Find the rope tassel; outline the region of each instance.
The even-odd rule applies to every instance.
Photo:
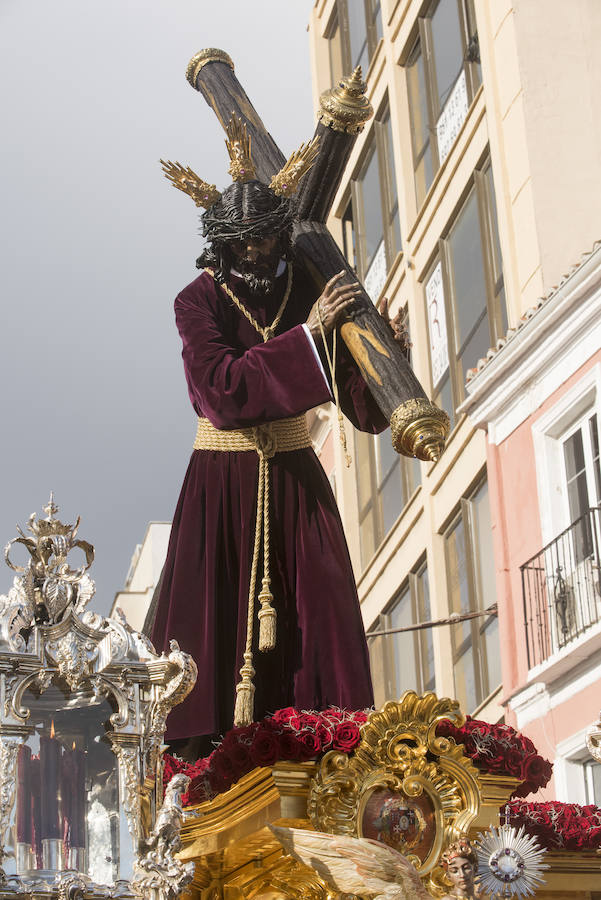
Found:
[[[258,613],[259,625],[259,650],[263,652],[274,649],[276,644],[276,623],[277,615],[272,603],[274,598],[270,590],[270,582],[268,577],[264,577],[262,581],[262,589],[258,598],[261,604],[261,608]]]
[[[250,725],[253,721],[255,687],[252,680],[255,674],[254,668],[252,664],[252,653],[246,652],[244,655],[244,664],[240,670],[241,680],[236,687],[236,697],[234,713],[234,726],[237,727]]]

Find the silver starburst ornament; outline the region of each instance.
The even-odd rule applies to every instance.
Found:
[[[536,889],[545,882],[541,872],[549,866],[542,861],[546,852],[531,835],[526,834],[523,826],[518,830],[507,824],[497,827],[492,827],[484,834],[479,834],[476,846],[479,868],[478,881],[479,887],[494,898],[504,898],[534,896]]]

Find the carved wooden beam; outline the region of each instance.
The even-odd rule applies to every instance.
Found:
[[[304,179],[298,195],[299,213],[294,233],[295,247],[320,292],[328,278],[343,270],[347,273],[342,282],[355,282],[357,277],[325,224],[356,138],[373,112],[359,68],[333,88],[322,95],[316,134],[320,139],[318,158]],[[383,413],[390,421],[393,446],[398,453],[434,461],[441,455],[449,428],[449,417],[429,400],[389,328],[378,313],[366,292],[363,288],[362,301],[359,310],[340,326],[340,333]],[[252,141],[252,154],[258,179],[266,183],[285,164],[285,158],[267,130],[235,74],[233,62],[224,51],[211,48],[196,54],[189,63],[186,76],[190,84],[201,93],[225,129],[233,113],[245,122]]]

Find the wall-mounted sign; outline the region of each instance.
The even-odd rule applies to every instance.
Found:
[[[426,284],[426,299],[430,340],[430,353],[433,385],[435,388],[447,371],[449,366],[446,318],[442,274],[442,266],[439,261]]]
[[[440,164],[444,162],[467,116],[468,108],[468,101],[465,72],[462,71],[449,96],[436,125],[438,148]]]
[[[364,286],[367,293],[370,298],[375,304],[379,298],[385,282],[387,274],[386,257],[384,241],[381,241],[365,276],[364,281]]]

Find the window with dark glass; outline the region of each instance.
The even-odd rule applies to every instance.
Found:
[[[330,23],[327,34],[330,69],[330,74],[332,86],[338,83],[345,73],[345,69],[343,59],[343,54],[341,33],[337,11]]]
[[[376,301],[386,278],[387,273],[401,248],[401,239],[398,198],[396,186],[390,115],[388,107],[384,106],[374,122],[373,137],[366,149],[363,161],[356,176],[351,182],[351,211],[346,210],[344,217],[350,216],[354,224],[354,261],[355,267],[369,295]]]
[[[356,253],[355,232],[352,203],[350,200],[342,216],[342,237],[343,245],[342,247],[344,255],[352,267],[356,270]]]
[[[580,421],[565,434],[562,439],[564,474],[569,516],[569,521],[573,525],[572,536],[572,561],[577,563],[594,556],[598,539],[597,517],[589,515],[589,510],[601,505],[601,476],[597,414],[589,412],[584,419]]]
[[[436,172],[446,157],[467,115],[468,108],[479,86],[481,79],[473,0],[435,0],[418,21],[418,35],[405,65],[407,79],[412,136],[415,183],[418,205],[422,203]]]
[[[431,628],[414,628],[431,620],[427,565],[423,563],[413,571],[392,603],[378,618],[370,630],[411,629],[369,638],[370,655],[377,706],[389,699],[398,699],[405,690],[414,690],[420,694],[435,688],[433,639]]]
[[[430,357],[434,399],[454,419],[455,411],[465,396],[464,388],[467,371],[508,331],[502,267],[496,220],[496,211],[490,163],[484,169],[475,172],[473,186],[445,235],[439,242],[439,255],[425,280],[425,290],[430,342]]]
[[[359,513],[359,522],[362,565],[366,566],[380,544],[395,523],[412,494],[420,483],[420,466],[417,460],[399,456],[392,448],[389,431],[377,436],[356,431],[355,446],[355,455]]]
[[[495,572],[487,482],[483,482],[468,498],[462,499],[459,510],[444,535],[448,592],[452,612],[461,614],[482,611],[496,601]],[[477,708],[501,683],[498,623],[496,616],[484,616],[462,621],[451,628],[455,682],[455,694],[463,709],[470,712]]]
[[[382,16],[380,0],[337,0],[334,15],[328,31],[328,37],[330,48],[330,68],[332,84],[336,83],[342,75],[351,73],[357,66],[361,66],[363,75],[366,75],[371,59],[382,36]]]

